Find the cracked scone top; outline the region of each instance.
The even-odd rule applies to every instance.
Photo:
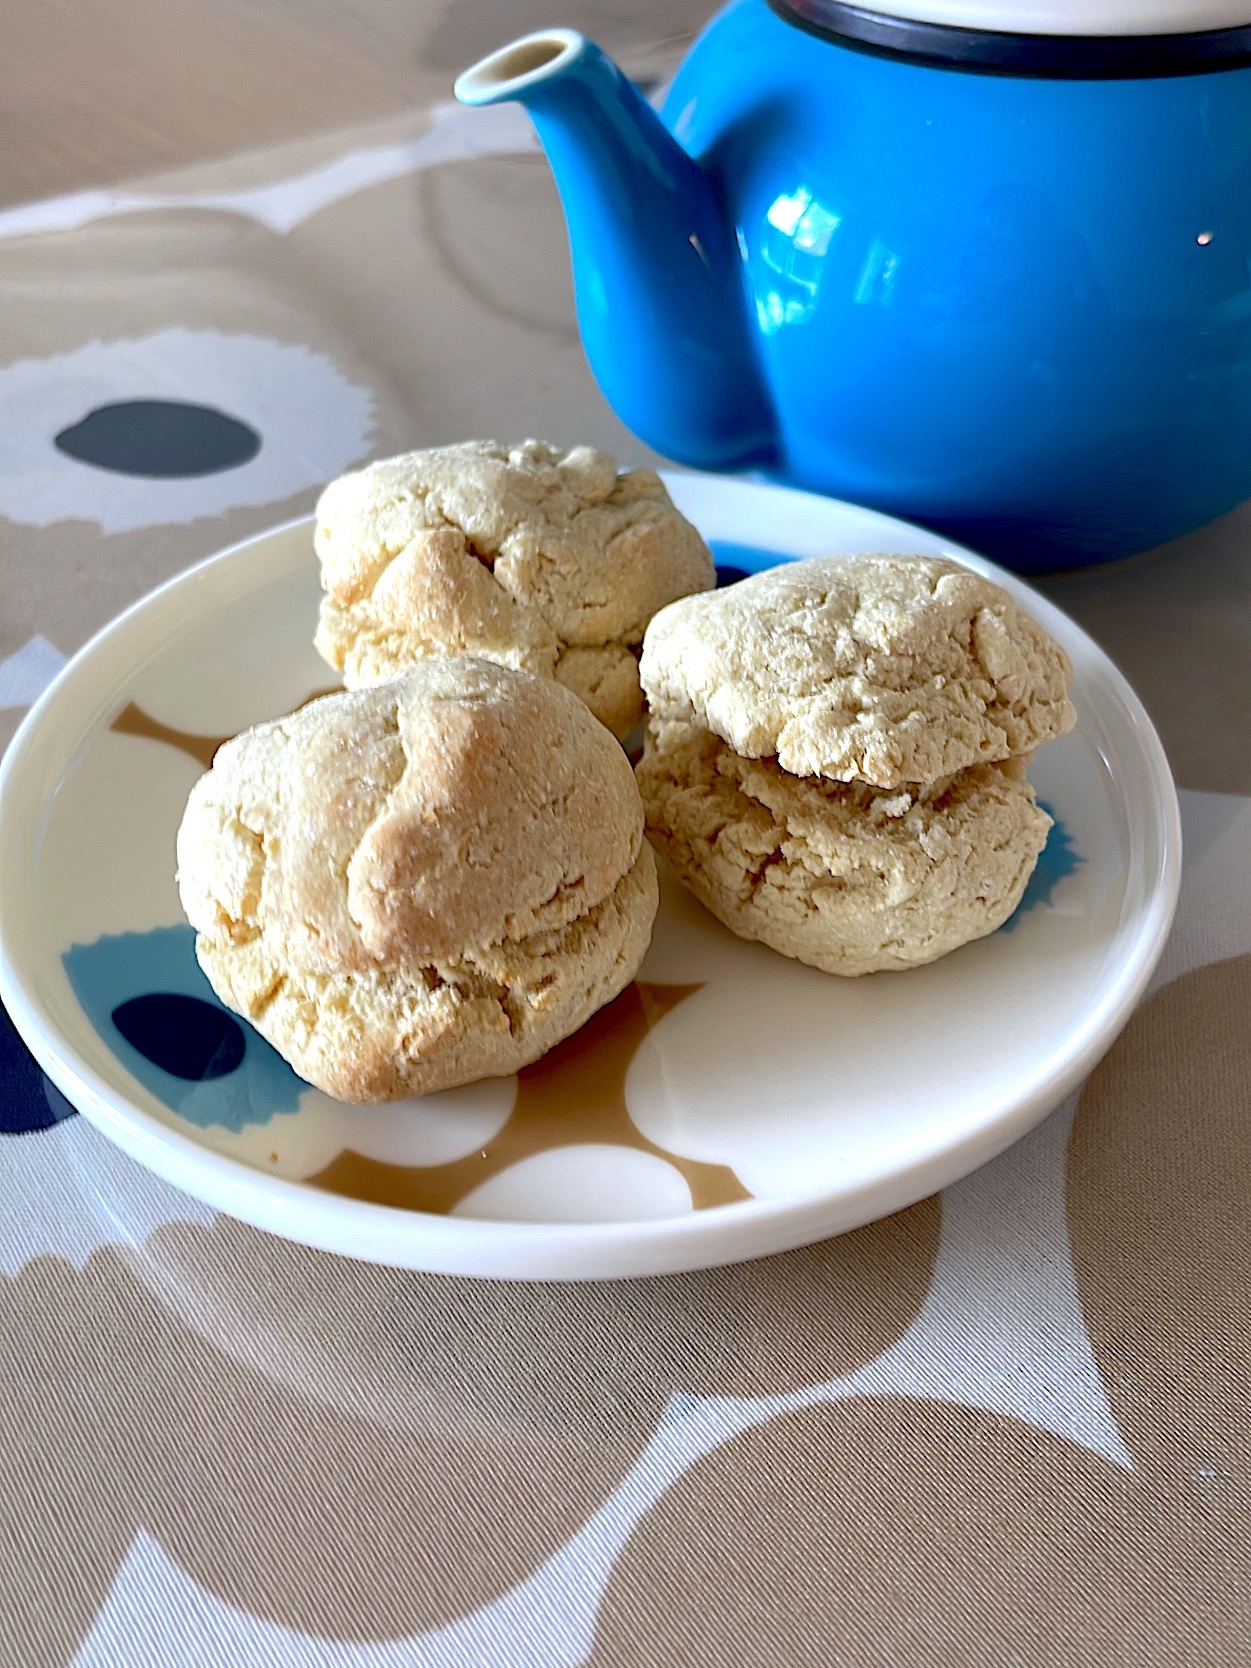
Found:
[[[385,681],[430,655],[466,653],[559,679],[620,737],[629,734],[643,714],[636,653],[648,623],[659,607],[715,583],[712,556],[697,532],[675,509],[661,480],[649,469],[620,472],[613,457],[587,446],[559,449],[532,439],[510,450],[490,441],[473,441],[389,458],[331,483],[318,502],[315,541],[325,592],[315,646],[352,689]]]
[[[1072,727],[1076,717],[1066,689],[1071,669],[1063,650],[994,583],[947,560],[919,557],[865,556],[809,560],[770,569],[725,590],[674,602],[648,628],[641,665],[642,681],[654,716],[702,724],[745,758],[773,757],[790,774],[869,783],[885,789],[932,782],[970,766],[1027,754]]]
[[[572,1032],[630,982],[646,950],[657,905],[657,882],[634,777],[618,744],[560,684],[483,661],[461,658],[423,661],[406,677],[375,688],[325,697],[284,719],[260,725],[223,746],[191,793],[178,837],[178,881],[184,908],[197,933],[197,958],[222,1002],[249,1019],[306,1080],[347,1101],[398,1099],[521,1068]]]

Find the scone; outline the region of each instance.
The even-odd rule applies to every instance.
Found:
[[[659,893],[637,788],[626,755],[576,696],[556,681],[470,658],[424,660],[405,678],[374,688],[324,697],[286,718],[260,725],[223,746],[191,794],[178,836],[178,882],[184,909],[197,931],[197,958],[221,1000],[249,1019],[307,1081],[346,1101],[374,1102],[416,1095],[519,1069],[574,1031],[633,978],[648,945]]]
[[[644,713],[636,657],[647,624],[661,606],[715,584],[713,558],[697,531],[676,511],[661,480],[649,469],[620,472],[613,457],[584,445],[566,452],[532,439],[510,450],[490,441],[472,441],[384,460],[332,482],[318,502],[315,541],[325,593],[315,647],[353,689],[387,681],[432,655],[469,654],[557,679],[575,692],[619,738],[627,736]]]
[[[1024,755],[1072,727],[1076,715],[1066,692],[1071,669],[1064,651],[993,582],[941,558],[877,555],[808,560],[773,568],[711,595],[688,598],[664,610],[648,629],[641,676],[653,715],[702,724],[744,757],[773,757],[791,774],[869,783],[884,788],[935,781],[971,765]]]
[[[648,629],[640,668],[652,715],[638,777],[650,836],[694,895],[733,931],[828,972],[850,975],[922,965],[1000,927],[1020,901],[1052,824],[1024,775],[1033,748],[1073,727],[1067,656],[1003,589],[949,561],[918,557],[866,556],[806,561],[773,569],[711,596],[686,598],[660,613]]]
[[[1037,805],[1020,759],[975,766],[930,785],[891,790],[791,775],[770,759],[744,759],[704,728],[673,723],[654,727],[637,773],[648,815],[648,833],[698,900],[734,932],[829,973],[851,976],[922,965],[998,928],[1016,909],[1052,823]]]

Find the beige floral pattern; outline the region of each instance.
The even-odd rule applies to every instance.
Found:
[[[1085,1322],[1108,1398],[1134,1463],[1131,1471],[1052,1434],[1001,1415],[906,1397],[857,1397],[788,1414],[751,1429],[697,1462],[652,1509],[615,1570],[601,1611],[593,1668],[651,1668],[663,1664],[757,1668],[984,1668],[988,1664],[1114,1663],[1129,1668],[1240,1668],[1251,1659],[1251,1402],[1251,1159],[1242,1057],[1251,998],[1251,955],[1205,967],[1166,986],[1145,1004],[1083,1090],[1070,1144],[1069,1223]]]
[[[0,1580],[8,1613],[0,1661],[24,1668],[66,1663],[94,1618],[136,1530],[146,1528],[180,1566],[212,1593],[258,1617],[341,1639],[396,1638],[448,1621],[506,1591],[564,1543],[608,1496],[640,1454],[673,1391],[758,1395],[837,1376],[878,1354],[906,1328],[928,1289],[940,1213],[934,1200],[842,1239],[745,1266],[613,1285],[539,1287],[427,1277],[325,1257],[221,1218],[211,1230],[183,1224],[158,1230],[142,1253],[109,1248],[94,1255],[83,1272],[44,1257],[0,1285],[0,1501],[21,1503],[0,1528]]]
[[[1130,1479],[1110,1462],[1028,1425],[961,1407],[901,1398],[857,1398],[804,1410],[758,1426],[705,1458],[658,1505],[614,1572],[603,1607],[592,1668],[938,1668],[987,1668],[993,1664],[1178,1664],[1222,1660],[1183,1648],[1194,1637],[1180,1581],[1155,1569],[1141,1544]]]

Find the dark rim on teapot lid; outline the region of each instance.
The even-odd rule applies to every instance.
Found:
[[[901,58],[911,62],[978,73],[1053,79],[1134,79],[1209,73],[1251,64],[1251,25],[1155,35],[1053,35],[995,31],[900,17],[835,0],[767,0],[780,18],[818,37],[871,53]]]

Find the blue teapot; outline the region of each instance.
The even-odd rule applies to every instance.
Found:
[[[826,0],[735,0],[709,24],[672,83],[659,115],[602,51],[571,29],[525,36],[464,72],[455,92],[468,105],[517,100],[527,107],[552,165],[568,221],[580,331],[597,381],[625,424],[664,455],[704,470],[749,470],[926,523],[1025,572],[1121,558],[1190,530],[1251,496],[1251,0],[1016,0],[1020,31],[1004,25],[1004,0],[890,0],[890,13]]]

